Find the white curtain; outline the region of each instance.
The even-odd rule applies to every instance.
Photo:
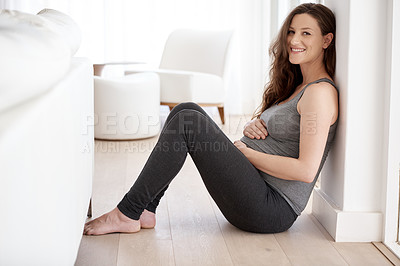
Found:
[[[0,0],[0,8],[16,9],[34,14],[43,8],[53,8],[69,14],[79,25],[82,31],[83,41],[77,55],[88,57],[95,63],[119,61],[139,61],[155,66],[159,64],[164,44],[169,33],[178,28],[215,29],[234,29],[234,35],[227,79],[228,92],[225,111],[229,114],[250,114],[260,104],[263,87],[268,77],[268,48],[272,38],[289,9],[297,4],[302,0],[162,0],[12,0]]]

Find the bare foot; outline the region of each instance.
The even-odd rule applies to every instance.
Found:
[[[132,233],[140,231],[140,221],[131,219],[126,216],[119,211],[118,208],[114,208],[113,210],[85,224],[84,229],[84,235],[100,235],[117,232],[126,233]]]
[[[151,229],[155,227],[156,223],[155,213],[149,211],[145,209],[141,215],[140,218],[140,222],[141,228],[146,229]]]

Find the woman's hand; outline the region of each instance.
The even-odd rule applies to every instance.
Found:
[[[240,140],[236,140],[235,142],[234,140],[234,144],[246,157],[246,152],[249,148],[241,141]]]
[[[246,124],[243,131],[244,136],[246,136],[252,139],[256,138],[257,139],[265,139],[268,134],[264,120],[260,119],[257,119],[250,121],[247,123]]]

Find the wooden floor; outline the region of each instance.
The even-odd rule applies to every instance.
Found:
[[[239,230],[228,223],[209,196],[191,159],[189,157],[182,170],[171,184],[157,211],[157,225],[155,229],[146,229],[134,234],[113,234],[102,236],[83,236],[76,264],[77,266],[90,265],[98,266],[129,265],[392,265],[372,243],[335,243],[326,231],[310,213],[311,201],[304,212],[287,232],[276,234],[255,234]],[[93,193],[93,216],[96,217],[114,208],[121,198],[127,192],[142,168],[152,148],[157,141],[157,137],[144,140],[112,142],[106,141],[96,141],[95,170]],[[232,140],[239,138],[244,124],[250,117],[230,117],[222,128]]]

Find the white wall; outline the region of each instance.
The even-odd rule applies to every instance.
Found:
[[[331,8],[335,14],[336,20],[336,39],[337,61],[336,74],[335,81],[339,88],[340,115],[335,140],[335,144],[332,148],[320,176],[320,183],[323,190],[333,203],[339,208],[343,208],[343,196],[345,164],[346,130],[348,90],[348,74],[349,52],[349,0],[341,1],[341,5],[335,6],[329,2],[336,2],[327,0],[326,5]]]
[[[390,0],[388,3],[388,25],[387,29],[388,35],[392,37],[389,41],[387,47],[387,69],[391,70],[386,72],[387,76],[387,86],[388,92],[385,101],[385,117],[384,122],[385,140],[383,146],[384,153],[382,159],[384,166],[382,176],[386,178],[382,191],[384,203],[385,222],[384,229],[384,243],[400,257],[400,246],[397,242],[398,233],[399,203],[400,147],[400,92],[400,52],[398,48],[400,45],[400,38],[399,34],[400,28],[400,0]]]
[[[335,146],[332,151],[321,174],[321,185],[314,195],[313,213],[337,241],[382,241],[382,172],[383,166],[382,162],[384,133],[383,126],[386,77],[385,73],[386,67],[387,19],[387,1],[375,0],[344,0],[340,1],[326,0],[325,4],[334,11],[337,21],[337,71],[336,82],[339,87],[340,95],[340,117]]]

